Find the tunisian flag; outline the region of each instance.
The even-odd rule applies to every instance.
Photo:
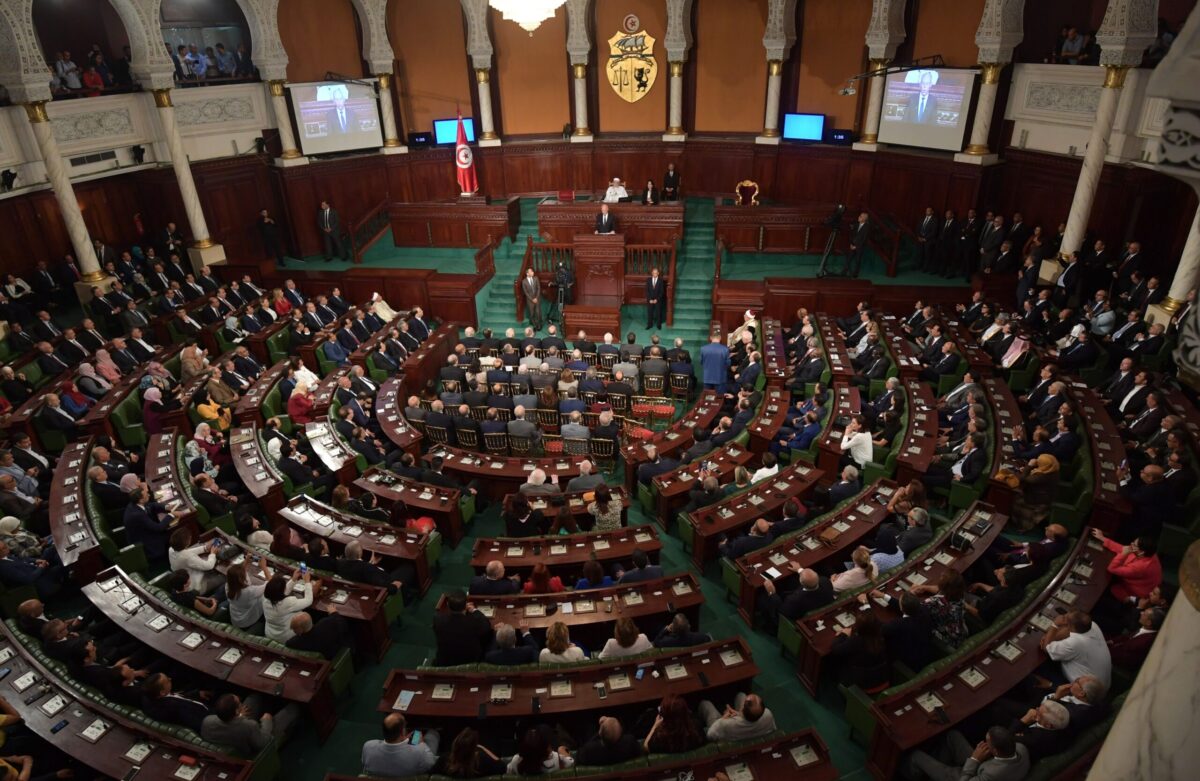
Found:
[[[458,119],[458,124],[455,154],[456,174],[461,194],[465,196],[473,195],[478,189],[478,185],[472,150],[468,144],[463,119],[460,112]]]

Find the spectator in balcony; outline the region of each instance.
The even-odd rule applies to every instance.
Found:
[[[223,77],[232,77],[236,75],[237,67],[237,63],[235,55],[226,49],[223,43],[217,43],[215,56],[219,75]]]
[[[217,57],[213,47],[206,47],[203,53],[206,79],[217,78],[221,75],[217,61]]]
[[[130,46],[123,46],[123,56],[114,61],[111,68],[112,81],[114,86],[128,86],[132,84],[132,77],[131,68],[132,56]],[[166,49],[170,52],[169,45]]]
[[[200,79],[204,79],[207,72],[208,64],[204,55],[195,44],[190,44],[186,52],[184,60],[193,76],[193,78]]]
[[[250,53],[244,43],[239,43],[235,53],[236,67],[235,72],[238,77],[253,77],[255,74],[255,68],[252,62]]]
[[[94,97],[98,96],[102,93],[105,86],[104,80],[93,65],[88,64],[86,67],[82,77],[83,84],[85,89],[84,94],[87,97]]]
[[[95,51],[92,55],[91,60],[91,64],[102,80],[105,88],[110,87],[114,85],[114,80],[112,70],[101,52]]]
[[[62,83],[67,89],[74,90],[78,90],[82,88],[81,77],[81,72],[79,68],[71,59],[71,55],[69,51],[64,51],[60,53],[58,61],[55,64],[55,71]]]
[[[172,55],[172,59],[176,67],[176,76],[179,81],[195,80],[195,75],[192,69],[192,64],[188,58],[188,51],[187,46],[182,44],[177,47],[176,53]]]
[[[1070,64],[1078,64],[1084,54],[1086,41],[1083,35],[1081,35],[1077,27],[1072,26],[1068,28],[1066,36],[1062,41],[1058,55],[1059,62]]]

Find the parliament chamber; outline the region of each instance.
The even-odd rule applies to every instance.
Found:
[[[1199,762],[1200,635],[1200,168],[1196,161],[1200,19],[1193,0],[280,0],[0,0],[0,780],[230,781],[551,777],[648,781],[1185,779]]]

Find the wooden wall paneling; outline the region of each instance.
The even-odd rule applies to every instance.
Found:
[[[811,201],[833,203],[844,202],[846,190],[846,179],[851,158],[851,149],[834,147],[824,148],[783,144],[779,148],[771,198],[786,202]]]
[[[732,197],[738,182],[753,176],[753,143],[749,141],[723,141],[707,140],[687,141],[684,165],[680,166],[684,192],[691,195],[716,194]]]
[[[556,193],[562,184],[571,180],[570,161],[562,152],[562,147],[543,144],[518,144],[506,148],[503,157],[504,180],[508,189],[508,195],[547,195]]]
[[[316,213],[320,202],[315,190],[314,182],[308,170],[309,166],[271,169],[273,176],[278,182],[278,186],[283,195],[282,210],[286,216],[292,249],[302,256],[315,255],[322,250],[323,244],[316,225]]]
[[[750,178],[758,183],[763,194],[769,200],[778,200],[782,197],[778,193],[777,161],[780,147],[772,145],[754,145],[753,150],[752,168]]]
[[[143,223],[147,232],[163,227],[169,222],[175,222],[178,229],[189,239],[190,231],[177,181],[172,166],[160,166],[130,174],[137,188]],[[107,182],[110,180],[97,180]]]
[[[427,287],[428,310],[441,322],[451,320],[463,326],[478,326],[478,316],[475,305],[475,295],[484,283],[473,275],[439,274],[428,280]]]
[[[491,147],[489,148],[476,148],[474,157],[478,182],[481,194],[491,197],[501,197],[509,191],[505,175],[504,154],[503,148]],[[448,162],[444,172],[447,177],[456,176],[453,162]],[[456,194],[458,189],[455,185],[454,189]]]
[[[276,193],[271,185],[266,157],[251,156],[210,161],[193,165],[193,174],[211,236],[224,247],[227,257],[261,258],[265,252],[257,226],[258,213],[265,207],[274,216],[284,235],[288,233],[288,225],[281,215]]]
[[[569,189],[590,192],[596,189],[598,181],[602,181],[603,172],[597,170],[594,174],[593,144],[579,144],[571,146],[568,150],[570,165],[570,178],[561,189]]]
[[[872,193],[874,161],[870,158],[874,156],[869,152],[866,156],[852,155],[846,177],[845,191],[841,202],[846,205],[848,210],[859,210],[871,202]]]
[[[434,148],[412,152],[407,156],[412,197],[414,201],[433,200],[457,197],[460,193],[457,185],[453,159],[453,150],[448,148]],[[480,184],[482,190],[490,195],[497,195],[487,179],[481,179]]]
[[[722,281],[719,285],[713,309],[712,318],[721,322],[726,333],[742,323],[745,310],[750,309],[761,311],[766,293],[764,282],[758,281],[740,281]]]
[[[638,198],[644,190],[648,180],[654,180],[657,187],[661,188],[662,177],[666,170],[666,166],[663,160],[662,144],[647,144],[639,142],[622,142],[618,143],[595,144],[593,151],[593,172],[594,182],[593,189],[602,190],[606,188],[608,181],[615,177],[621,177],[631,197]]]

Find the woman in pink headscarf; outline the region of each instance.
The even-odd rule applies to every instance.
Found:
[[[106,392],[112,388],[112,383],[99,375],[90,363],[81,363],[78,368],[77,386],[79,390],[94,399],[99,400]]]
[[[144,392],[143,399],[142,422],[147,435],[155,435],[163,431],[163,417],[166,412],[163,402],[161,389],[152,386]]]
[[[97,373],[106,380],[110,382],[116,382],[120,380],[122,375],[119,368],[112,360],[109,353],[106,349],[98,349],[95,354],[95,368]]]

